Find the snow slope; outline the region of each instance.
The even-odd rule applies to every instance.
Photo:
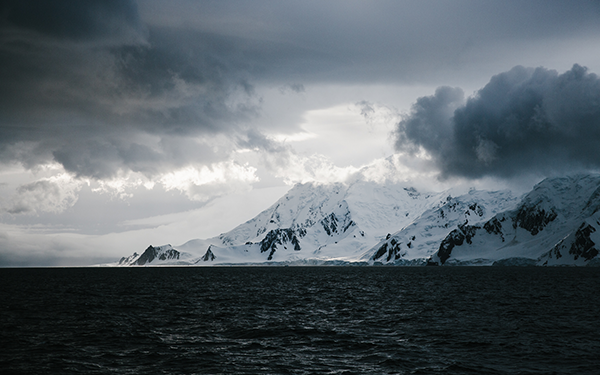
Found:
[[[366,260],[386,264],[413,265],[425,264],[427,260],[439,249],[441,243],[451,230],[461,225],[474,224],[486,221],[498,213],[505,210],[512,208],[516,205],[517,200],[510,191],[487,191],[471,190],[466,194],[454,197],[449,193],[443,202],[425,211],[418,218],[408,225],[374,246],[366,255]]]
[[[458,226],[443,239],[438,250],[431,258],[431,263],[444,264],[496,264],[510,265],[524,262],[533,265],[585,265],[597,258],[600,241],[600,175],[577,175],[568,177],[547,179],[537,184],[531,192],[526,195],[515,209],[499,213],[484,223],[473,225],[467,224]]]
[[[379,183],[358,177],[347,183],[324,184],[308,183],[297,185],[270,207],[252,219],[228,232],[213,238],[192,240],[174,249],[170,245],[148,248],[142,255],[134,254],[121,260],[120,265],[176,264],[199,265],[240,264],[329,264],[462,265],[575,265],[600,264],[597,245],[600,241],[600,175],[579,175],[544,180],[520,200],[511,191],[451,190],[439,193],[421,192],[400,183],[389,182]]]
[[[389,233],[407,225],[420,213],[427,209],[439,197],[435,195],[418,192],[414,189],[393,183],[383,184],[357,179],[350,183],[320,184],[311,183],[298,184],[272,206],[253,219],[214,239],[208,240],[192,240],[179,248],[191,253],[204,253],[210,245],[212,264],[227,263],[295,262],[303,262],[309,260],[319,262],[356,262],[363,258],[365,252]]]
[[[215,238],[192,240],[176,248],[190,255],[185,260],[186,264],[246,264],[270,262],[301,264],[344,264],[350,262],[374,263],[379,262],[399,264],[406,261],[422,263],[436,251],[441,241],[454,226],[472,218],[483,220],[513,204],[515,200],[509,192],[485,192],[472,190],[463,196],[454,197],[461,192],[457,189],[440,193],[420,192],[401,183],[379,183],[358,178],[348,183],[322,184],[310,183],[298,184],[274,204],[251,220]],[[384,261],[382,256],[374,256],[386,241],[394,248],[394,256]],[[135,254],[120,262],[124,265],[134,265],[139,255]],[[398,255],[402,243],[406,244],[407,250]],[[183,257],[170,259],[180,265]],[[405,239],[415,237],[412,241]]]

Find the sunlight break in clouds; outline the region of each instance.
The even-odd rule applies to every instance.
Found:
[[[251,183],[259,181],[255,174],[257,168],[247,165],[241,165],[232,161],[228,161],[214,164],[209,167],[204,165],[198,169],[191,166],[168,173],[162,176],[159,181],[163,184],[166,190],[178,190],[186,194],[189,199],[197,201],[205,201],[218,196],[249,190]]]
[[[291,154],[289,157],[288,165],[278,170],[276,176],[283,178],[284,182],[289,185],[308,182],[329,183],[344,181],[351,175],[360,169],[354,166],[340,167],[336,166],[329,158],[321,154],[314,154],[308,157]]]

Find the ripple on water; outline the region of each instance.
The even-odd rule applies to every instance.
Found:
[[[0,367],[10,373],[112,374],[147,373],[237,373],[341,374],[345,373],[450,374],[484,373],[493,374],[597,374],[600,329],[596,317],[600,304],[597,297],[600,269],[442,268],[260,267],[234,268],[27,269],[1,269],[0,336]]]

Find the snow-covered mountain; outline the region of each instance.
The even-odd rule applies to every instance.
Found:
[[[177,264],[197,265],[274,263],[279,264],[327,264],[466,265],[583,265],[599,263],[597,244],[600,240],[600,175],[577,176],[544,180],[521,199],[509,191],[451,190],[439,193],[423,192],[395,182],[379,183],[358,178],[348,183],[322,184],[312,183],[298,184],[274,204],[251,220],[218,237],[192,240],[174,249],[169,245],[149,248],[141,255],[135,254],[120,261],[120,265]]]
[[[355,262],[363,259],[366,252],[388,234],[407,225],[433,204],[441,204],[443,200],[439,194],[422,193],[400,184],[391,183],[383,184],[358,179],[351,183],[319,184],[314,183],[298,184],[272,206],[251,220],[216,238],[205,240],[193,240],[179,247],[186,252],[207,255],[206,260],[212,264],[227,263],[299,262]]]
[[[121,258],[118,264],[121,265],[144,265],[152,263],[153,265],[160,264],[173,264],[180,260],[190,259],[191,255],[186,253],[182,253],[176,250],[169,244],[157,247],[149,246],[141,255],[136,252],[130,256]]]
[[[488,220],[499,212],[512,208],[517,204],[517,198],[509,191],[489,191],[471,190],[466,194],[455,197],[448,193],[443,203],[435,205],[421,214],[418,218],[400,230],[375,245],[371,250],[366,253],[366,260],[387,264],[410,265],[424,265],[438,250],[442,241],[452,229],[472,223],[476,224]]]
[[[600,239],[600,175],[578,175],[569,177],[547,179],[536,185],[533,190],[524,197],[515,209],[502,212],[483,223],[471,225],[467,223],[459,225],[442,240],[438,249],[429,262],[439,264],[481,264],[524,265],[585,265],[598,263],[598,246]]]

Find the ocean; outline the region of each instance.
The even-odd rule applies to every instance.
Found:
[[[0,373],[5,374],[600,374],[600,268],[422,267],[132,267],[128,268],[70,268],[0,269]]]

